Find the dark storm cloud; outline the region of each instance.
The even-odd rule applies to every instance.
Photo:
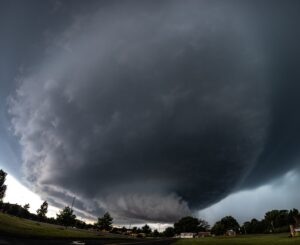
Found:
[[[268,58],[268,62],[270,77],[270,84],[269,88],[270,94],[270,114],[266,139],[264,143],[264,147],[251,173],[245,181],[245,186],[258,186],[271,180],[285,173],[291,169],[299,167],[299,151],[300,139],[299,134],[300,116],[298,109],[300,102],[299,92],[300,88],[299,80],[300,76],[299,69],[299,56],[300,52],[299,45],[300,33],[294,24],[299,22],[298,12],[300,7],[299,2],[293,1],[289,1],[285,4],[280,3],[280,1],[276,1],[271,11],[266,12],[266,8],[258,9],[262,19],[264,28],[260,29],[261,34],[265,34],[265,51]]]
[[[269,30],[267,21],[264,26],[259,26],[259,20],[264,21],[263,12],[255,12],[256,5],[206,1],[172,2],[165,1],[160,3],[130,2],[115,2],[110,6],[103,6],[92,14],[77,16],[71,26],[55,38],[48,40],[48,55],[36,71],[22,77],[16,94],[10,102],[10,111],[15,132],[19,137],[23,150],[24,170],[29,181],[33,182],[40,193],[59,203],[67,202],[74,194],[79,198],[77,208],[97,215],[103,210],[107,210],[120,220],[127,219],[170,222],[195,210],[206,207],[237,190],[260,184],[269,166],[276,142],[281,137],[278,128],[293,132],[289,122],[282,123],[276,119],[285,111],[287,101],[284,89],[272,88],[273,68],[279,74],[283,68],[271,63],[272,56],[267,47],[270,37],[263,36],[263,30]],[[272,161],[273,170],[268,172],[271,178],[294,167],[293,161],[285,161],[287,153],[284,145],[276,162]],[[283,107],[278,110],[273,108],[278,103]],[[285,100],[276,100],[282,96]]]
[[[21,74],[25,69],[32,69],[32,66],[38,66],[39,62],[47,51],[45,37],[55,36],[55,33],[67,27],[70,23],[75,10],[77,14],[86,11],[94,5],[92,0],[89,5],[82,4],[82,1],[62,2],[50,0],[39,1],[35,0],[22,1],[16,0],[1,0],[0,5],[0,103],[0,160],[6,170],[12,173],[16,176],[21,177],[20,164],[20,151],[17,139],[11,135],[9,131],[10,125],[10,118],[7,112],[7,96],[14,91],[17,83],[15,78]]]

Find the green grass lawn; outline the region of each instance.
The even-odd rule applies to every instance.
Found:
[[[300,244],[300,237],[296,238],[290,238],[289,239],[288,234],[278,234],[274,235],[252,235],[232,237],[217,237],[205,238],[185,239],[181,239],[171,245],[211,245],[216,244],[216,245],[220,244],[229,245],[251,245],[253,244],[258,245],[262,244],[262,245],[266,244],[267,245],[279,245]]]
[[[96,232],[81,230],[77,230],[70,228],[66,229],[65,227],[54,225],[42,223],[16,217],[10,215],[4,214],[0,212],[0,234],[12,236],[32,237],[47,238],[110,238],[110,236],[101,234]]]

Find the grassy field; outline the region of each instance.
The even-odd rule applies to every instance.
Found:
[[[101,234],[99,233],[81,230],[76,230],[71,228],[67,229],[61,226],[54,225],[37,222],[8,215],[0,212],[0,234],[4,235],[15,236],[29,237],[50,238],[110,238],[110,236]]]
[[[179,240],[175,243],[172,245],[220,245],[253,245],[251,244],[260,245],[283,245],[296,244],[300,244],[300,237],[298,238],[290,238],[289,239],[288,234],[280,234],[276,235],[264,235],[248,236],[226,237],[203,238],[187,239],[181,239]]]

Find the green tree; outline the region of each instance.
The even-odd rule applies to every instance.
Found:
[[[279,210],[279,214],[275,222],[275,227],[279,227],[288,226],[289,224],[289,211],[287,210]]]
[[[48,205],[47,201],[44,201],[41,206],[37,211],[37,215],[41,220],[46,219],[46,215],[48,211]]]
[[[224,225],[224,224],[221,223],[221,221],[219,221],[215,223],[211,230],[212,233],[216,235],[224,235],[226,231],[226,229]]]
[[[210,226],[209,226],[208,222],[202,219],[197,219],[199,220],[198,231],[205,231],[209,230]]]
[[[221,219],[221,223],[225,226],[226,230],[233,230],[237,232],[238,232],[240,227],[238,223],[235,218],[234,218],[231,216],[227,216]]]
[[[296,209],[292,209],[294,210],[290,210],[288,216],[289,225],[296,225],[298,223],[299,217],[299,211]]]
[[[275,227],[274,228],[274,224],[277,214],[278,216],[277,210],[273,210],[271,211],[270,211],[266,213],[265,214],[265,219],[269,227],[268,227],[270,231],[274,231]]]
[[[242,225],[242,230],[243,234],[252,234],[251,229],[251,222],[247,221]]]
[[[99,217],[97,223],[95,225],[101,230],[105,230],[110,231],[112,228],[113,219],[109,213],[107,212],[102,216],[104,217]]]
[[[23,208],[27,211],[29,212],[30,204],[28,203],[24,205]]]
[[[149,235],[151,232],[151,227],[150,229],[149,225],[145,224],[142,228],[142,232],[146,234],[147,235]]]
[[[175,235],[175,231],[173,227],[167,227],[163,233],[165,237],[174,237]]]
[[[290,225],[289,224],[289,217],[290,215],[288,211],[286,210],[274,210],[267,212],[265,215],[265,219],[268,225],[268,227],[269,231],[274,232],[276,228],[277,228]]]
[[[209,227],[208,223],[204,220],[195,218],[190,216],[189,216],[181,218],[178,222],[174,223],[175,233],[188,232],[193,232],[206,231]]]
[[[84,221],[76,219],[75,222],[75,227],[82,229],[84,229],[88,226],[87,225]]]
[[[253,220],[244,223],[242,227],[242,232],[246,234],[255,234],[266,233],[264,232],[268,229],[267,228],[265,224],[265,220],[262,220],[260,221],[256,219],[251,219]]]
[[[57,221],[58,223],[63,225],[67,227],[68,226],[73,226],[75,224],[76,220],[76,215],[73,214],[73,209],[68,206],[66,206],[62,211],[61,209],[58,215],[57,213]]]
[[[6,179],[7,173],[5,172],[1,169],[0,170],[0,202],[2,202],[4,197],[5,197],[5,193],[7,188],[8,187],[4,184]]]
[[[226,216],[219,221],[215,223],[211,230],[213,234],[217,235],[221,235],[225,234],[227,230],[233,230],[236,232],[238,232],[240,227],[237,221],[231,216]]]
[[[153,237],[159,237],[160,235],[160,234],[156,228],[153,232]]]
[[[29,203],[24,205],[20,214],[22,218],[23,217],[28,218],[28,217],[30,214],[29,210],[30,206]]]

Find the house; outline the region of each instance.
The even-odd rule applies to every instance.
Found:
[[[296,237],[300,236],[300,227],[295,227],[294,225],[290,225],[290,229],[291,235],[292,237]]]
[[[290,225],[290,229],[291,237],[296,237],[300,236],[300,215],[296,215],[298,216],[293,217],[295,222],[294,223],[293,225]]]
[[[180,234],[180,238],[194,238],[195,234],[190,232],[185,232]]]
[[[226,231],[226,236],[236,236],[236,232],[233,230],[231,229]]]

